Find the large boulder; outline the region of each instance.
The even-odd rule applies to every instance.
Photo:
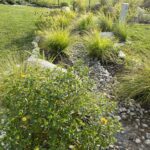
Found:
[[[45,69],[58,70],[63,72],[67,72],[67,70],[57,66],[58,65],[56,65],[45,60],[39,58],[35,58],[31,56],[31,57],[28,58],[27,61],[28,64],[33,66],[37,66]]]
[[[29,65],[41,67],[41,68],[55,70],[53,69],[59,70],[63,72],[67,72],[67,70],[57,66],[57,65],[54,64],[49,62],[50,61],[47,61],[43,59],[41,59],[39,58],[40,54],[40,48],[38,47],[38,43],[34,41],[33,40],[32,44],[34,48],[32,51],[32,52],[31,56],[27,59],[27,64]]]

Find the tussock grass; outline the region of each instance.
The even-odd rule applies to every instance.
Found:
[[[39,47],[44,50],[51,54],[56,56],[57,55],[64,53],[67,51],[67,48],[71,42],[70,34],[69,31],[65,30],[54,30],[52,31],[47,31],[39,32],[39,34],[41,38],[40,42],[39,43]]]
[[[106,38],[104,38],[100,37],[100,36],[99,32],[96,31],[92,33],[92,34],[93,35],[89,34],[84,38],[84,44],[88,52],[89,56],[100,59],[102,63],[110,62],[114,62],[117,61],[117,49],[115,49],[113,43],[110,39]]]
[[[89,13],[89,14],[81,16],[81,17],[78,21],[74,28],[74,30],[79,32],[82,33],[93,30],[95,27],[96,29],[96,26],[93,14]]]
[[[113,18],[111,16],[102,14],[99,14],[99,20],[98,22],[99,28],[102,29],[100,30],[105,32],[112,31],[113,23]]]
[[[119,96],[120,97],[123,99],[127,99],[132,98],[143,104],[148,104],[149,106],[150,102],[150,70],[149,68],[145,68],[141,70],[140,70],[137,72],[131,75],[132,74],[127,75],[122,78],[122,84],[120,85],[118,90]]]
[[[117,38],[118,36],[119,41],[121,42],[125,42],[127,38],[127,25],[123,23],[116,23],[113,27],[114,34],[115,34]]]

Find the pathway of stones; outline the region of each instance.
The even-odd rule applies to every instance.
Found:
[[[119,102],[118,105],[118,118],[122,124],[124,129],[122,132],[117,135],[116,134],[117,139],[117,143],[115,145],[111,145],[108,149],[109,150],[149,150],[150,144],[150,110],[147,110],[141,107],[138,103],[133,100],[132,100],[128,102]],[[90,72],[90,77],[95,80],[96,86],[95,90],[100,91],[106,92],[106,93],[108,97],[112,97],[112,87],[117,81],[115,75],[114,77],[115,71],[115,70],[113,66],[109,67],[107,66],[106,68],[109,68],[109,72],[104,66],[101,65],[101,64],[97,59],[93,60],[89,58],[83,49],[82,45],[81,47],[75,48],[73,51],[71,59],[71,60],[74,64],[77,60],[82,59],[89,68]]]

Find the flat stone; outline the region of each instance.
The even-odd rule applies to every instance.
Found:
[[[55,70],[53,69],[59,70],[63,72],[67,72],[67,70],[59,67],[45,60],[37,58],[35,58],[31,56],[31,57],[28,58],[27,62],[32,65],[36,66],[36,65],[42,68],[46,69],[50,69]]]
[[[114,33],[112,32],[101,32],[100,35],[101,37],[108,38],[113,38],[114,37]]]

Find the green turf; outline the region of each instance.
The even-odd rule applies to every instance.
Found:
[[[32,7],[22,6],[16,6],[0,5],[0,57],[9,52],[20,51],[31,50],[32,46],[31,43],[33,39],[36,28],[35,24],[37,20],[38,16],[35,13],[48,10],[46,9]],[[129,60],[135,60],[140,62],[148,62],[150,58],[150,49],[149,45],[150,41],[150,26],[148,25],[143,25],[135,24],[133,25],[129,25],[128,30],[128,39],[131,43],[132,44],[127,44],[123,49],[126,53],[128,57]]]
[[[19,51],[31,50],[31,43],[33,39],[34,33],[36,28],[35,24],[37,20],[38,16],[34,14],[37,12],[44,11],[46,10],[44,9],[42,9],[24,6],[16,6],[4,5],[0,5],[0,57],[11,52],[12,52],[20,50]]]
[[[136,63],[146,65],[148,65],[150,61],[149,62],[150,58],[150,25],[142,24],[132,24],[134,25],[129,25],[128,30],[128,41],[130,41],[126,43],[129,43],[123,49],[126,53],[127,54],[127,58],[129,61],[130,64],[132,62],[133,67],[135,64]]]

